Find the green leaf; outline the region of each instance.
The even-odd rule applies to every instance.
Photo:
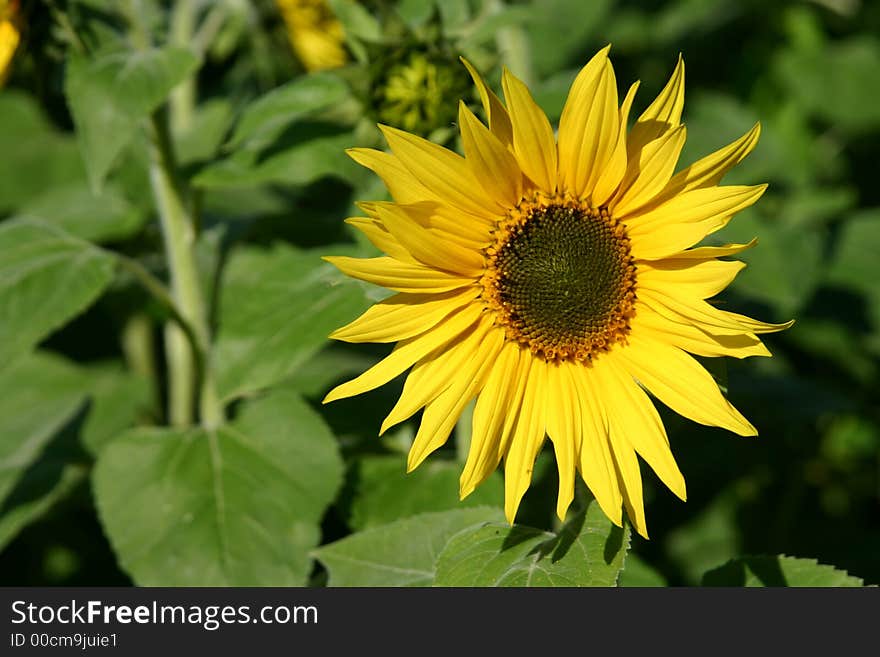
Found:
[[[67,495],[85,477],[86,469],[74,462],[80,455],[74,432],[60,430],[69,426],[84,407],[85,391],[82,373],[63,359],[47,353],[34,353],[21,358],[0,374],[0,551],[24,528],[41,517],[58,501]]]
[[[54,130],[44,116],[41,108],[32,98],[10,88],[0,93],[0,166],[0,213],[11,211],[57,187],[85,180],[85,169],[75,141],[71,136]]]
[[[382,37],[382,29],[379,23],[370,13],[367,9],[354,0],[328,0],[331,9],[342,24],[347,37],[356,37],[368,41],[379,41]]]
[[[233,118],[233,109],[231,103],[223,98],[212,98],[196,107],[190,124],[185,128],[174,134],[175,150],[179,162],[185,166],[206,161],[215,156],[230,128]]]
[[[586,511],[574,515],[557,534],[529,527],[492,523],[462,531],[450,540],[437,559],[435,586],[511,586],[515,587],[580,586],[615,586],[629,546],[629,528],[622,529],[613,525],[595,502],[591,501]]]
[[[0,552],[17,536],[20,531],[43,516],[59,501],[67,497],[76,486],[86,478],[87,470],[84,466],[67,465],[58,473],[52,468],[39,468],[22,480],[22,485],[16,488],[15,493],[0,508]]]
[[[498,509],[479,507],[422,514],[356,533],[314,551],[315,556],[329,571],[329,586],[349,587],[356,586],[429,586],[434,582],[435,559],[452,536],[465,529],[500,520],[503,516]]]
[[[341,482],[342,465],[334,438],[321,419],[295,393],[279,392],[245,403],[239,416],[231,423],[214,429],[137,429],[110,442],[100,454],[93,476],[94,495],[102,522],[121,565],[140,586],[304,586],[311,567],[309,552],[320,540],[320,520]]]
[[[98,454],[105,444],[133,426],[139,417],[146,414],[151,400],[150,382],[123,369],[116,363],[107,363],[84,368],[83,372],[87,380],[86,384],[91,397],[88,413],[80,430],[80,441],[87,450],[94,455]]]
[[[146,214],[134,206],[117,190],[108,186],[99,194],[95,194],[87,184],[83,182],[48,188],[41,196],[27,204],[17,215],[21,218],[34,219],[60,228],[71,235],[93,242],[108,242],[121,240],[132,236],[142,228],[146,220]]]
[[[340,132],[335,128],[328,134],[325,126],[304,126],[297,135],[286,141],[274,144],[269,153],[263,154],[251,149],[238,150],[231,156],[208,165],[197,173],[192,182],[199,187],[212,188],[244,187],[274,183],[285,185],[305,185],[325,176],[349,177],[358,168],[345,153],[345,149],[351,146],[353,141],[350,132]]]
[[[402,456],[389,456],[363,457],[357,462],[356,487],[350,523],[353,529],[362,530],[420,513],[477,506],[502,507],[504,498],[503,483],[499,474],[495,473],[463,501],[459,501],[459,480],[462,464],[437,460],[424,463],[413,472],[406,474],[406,459]]]
[[[99,191],[107,174],[122,151],[135,135],[141,121],[162,104],[175,86],[194,72],[200,62],[190,50],[178,48],[164,48],[137,52],[123,51],[104,52],[91,59],[74,54],[68,62],[65,83],[65,91],[93,190]]]
[[[80,373],[61,358],[45,353],[34,353],[21,358],[0,372],[0,502],[4,501],[29,467],[37,461],[46,446],[56,433],[73,418],[76,412],[82,408],[86,395]]]
[[[337,76],[331,73],[321,72],[302,76],[284,85],[273,90],[251,103],[242,113],[230,142],[230,146],[237,147],[247,142],[249,148],[260,148],[272,142],[284,128],[306,116],[322,109],[331,107],[343,101],[349,94],[348,86]]]
[[[320,255],[329,251],[302,251],[283,245],[276,245],[272,249],[242,248],[233,253],[222,275],[219,321],[215,357],[219,394],[225,400],[264,388],[293,374],[297,368],[327,343],[327,335],[335,329],[352,320],[370,305],[362,286],[344,276],[334,267],[320,260]]]
[[[832,566],[820,564],[814,559],[798,558],[781,555],[776,556],[749,556],[734,559],[721,566],[706,573],[703,578],[702,586],[788,587],[860,587],[865,584],[862,580]]]
[[[618,586],[623,587],[663,587],[667,586],[666,580],[659,572],[649,565],[634,553],[630,552],[625,559],[624,567],[620,574],[618,582]]]
[[[81,312],[100,296],[113,278],[114,262],[112,256],[88,243],[68,235],[53,227],[29,221],[8,221],[0,224],[0,371],[15,357],[27,351],[42,339]]]

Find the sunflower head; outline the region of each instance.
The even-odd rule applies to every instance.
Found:
[[[638,532],[647,537],[639,456],[676,495],[685,500],[685,483],[673,457],[666,432],[649,394],[680,414],[702,424],[722,427],[741,435],[756,435],[756,429],[727,401],[714,379],[693,357],[770,356],[758,335],[787,328],[790,324],[769,324],[718,308],[711,302],[745,265],[725,258],[754,245],[695,246],[760,197],[766,186],[720,186],[721,177],[755,148],[760,125],[726,147],[675,172],[687,131],[681,123],[685,69],[681,57],[663,91],[628,127],[638,82],[620,100],[607,46],[590,60],[573,82],[556,132],[523,83],[506,70],[502,77],[504,103],[466,61],[488,119],[483,124],[462,102],[457,112],[464,157],[407,132],[380,125],[392,152],[354,148],[349,155],[382,177],[394,201],[360,204],[367,216],[348,219],[386,255],[372,259],[326,258],[347,274],[396,292],[330,337],[345,341],[397,343],[389,355],[360,376],[331,390],[325,402],[371,390],[409,370],[401,396],[380,431],[424,410],[409,456],[411,470],[445,442],[466,405],[476,398],[468,458],[461,475],[460,492],[464,498],[503,462],[505,477],[505,511],[511,523],[529,483],[536,456],[549,436],[559,470],[558,516],[564,518],[579,474],[609,518],[621,525],[624,507]]]
[[[291,46],[305,69],[309,72],[340,67],[344,65],[348,58],[344,45],[344,34],[342,25],[325,0],[276,0],[276,4],[284,21]]]
[[[397,126],[409,132],[425,135],[429,134],[435,129],[450,125],[455,119],[455,108],[447,99],[462,96],[468,90],[467,77],[461,66],[441,53],[422,48],[400,48],[399,55],[377,67],[377,78],[372,86],[372,99],[376,115],[381,122]]]
[[[11,69],[13,56],[20,43],[21,36],[18,0],[0,0],[0,87],[4,84]]]

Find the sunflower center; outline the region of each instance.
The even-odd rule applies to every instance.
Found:
[[[571,360],[586,361],[624,339],[629,330],[629,319],[634,315],[635,269],[625,228],[603,208],[598,209],[562,200],[536,200],[525,202],[509,215],[498,231],[495,244],[487,249],[487,272],[483,280],[484,298],[498,313],[498,322],[504,325],[508,337],[530,348],[532,352],[546,360]]]

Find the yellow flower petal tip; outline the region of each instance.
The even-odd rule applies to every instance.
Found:
[[[620,101],[607,44],[575,78],[556,131],[525,85],[505,68],[502,72],[503,103],[466,58],[461,58],[481,96],[486,126],[459,102],[463,156],[383,123],[378,125],[394,154],[372,149],[348,149],[348,155],[381,176],[395,201],[358,204],[369,218],[350,219],[386,256],[364,260],[325,257],[346,274],[399,292],[330,335],[336,339],[397,344],[389,355],[355,379],[332,389],[323,402],[367,392],[407,372],[401,397],[380,428],[381,432],[423,410],[406,468],[409,473],[448,440],[459,417],[475,399],[470,453],[459,483],[462,500],[504,462],[506,519],[513,524],[539,452],[549,433],[563,473],[555,513],[563,520],[570,508],[573,488],[567,473],[577,471],[611,522],[622,527],[625,512],[633,529],[647,539],[639,457],[678,498],[687,500],[687,490],[651,395],[682,416],[741,435],[757,435],[757,429],[730,404],[710,374],[694,357],[770,356],[758,335],[784,330],[794,323],[770,324],[719,308],[711,301],[727,287],[742,266],[726,259],[758,244],[698,245],[765,193],[767,185],[721,186],[722,177],[752,151],[761,133],[760,122],[734,142],[682,169],[676,165],[687,133],[681,122],[684,99],[684,58],[680,55],[666,86],[630,128],[628,117],[638,83]]]

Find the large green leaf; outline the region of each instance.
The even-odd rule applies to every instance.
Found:
[[[22,357],[0,373],[0,502],[2,502],[18,482],[23,474],[38,458],[49,441],[66,424],[82,406],[86,395],[81,374],[74,368],[60,358],[49,354],[37,353]]]
[[[302,76],[275,89],[248,105],[240,117],[229,145],[236,148],[247,141],[249,149],[267,145],[286,127],[308,115],[341,102],[349,94],[347,85],[335,74],[323,72]]]
[[[220,394],[227,399],[264,388],[287,377],[326,343],[329,332],[353,319],[369,305],[363,286],[345,277],[334,267],[320,260],[320,254],[328,252],[302,251],[283,245],[277,245],[270,249],[244,248],[234,252],[223,273],[215,360]]]
[[[132,204],[117,190],[108,186],[99,194],[95,194],[84,180],[82,182],[48,188],[40,197],[25,205],[17,215],[22,218],[32,219],[59,227],[71,235],[94,242],[106,242],[124,239],[136,233],[145,224],[146,214]]]
[[[750,556],[734,559],[704,575],[702,585],[707,586],[785,587],[860,587],[865,584],[862,580],[832,566],[820,564],[814,559],[798,558],[781,555],[776,556]]]
[[[629,546],[629,528],[622,529],[613,525],[595,502],[591,502],[585,512],[575,514],[556,534],[525,526],[492,523],[462,531],[450,540],[437,559],[435,586],[491,586],[534,587],[615,586]]]
[[[65,83],[65,91],[93,189],[97,191],[120,153],[136,134],[140,121],[162,104],[175,86],[195,71],[199,61],[190,50],[178,48],[165,48],[142,51],[119,51],[103,52],[92,58],[75,55],[68,61]]]
[[[406,459],[402,456],[390,456],[364,457],[358,460],[356,475],[356,487],[350,523],[355,530],[370,528],[419,513],[484,505],[501,509],[503,503],[503,483],[499,474],[495,473],[463,501],[459,501],[459,480],[462,464],[447,461],[433,460],[425,463],[411,473],[406,474]]]
[[[0,374],[0,551],[24,527],[44,514],[57,501],[66,495],[85,475],[84,467],[70,463],[71,445],[75,450],[75,442],[65,435],[60,441],[59,431],[73,420],[84,405],[86,393],[81,372],[57,356],[36,352],[21,358]]]
[[[498,509],[479,507],[422,514],[356,533],[316,550],[315,555],[329,571],[329,586],[429,586],[434,582],[436,558],[451,537],[463,530],[500,520],[502,515]]]
[[[353,138],[350,133],[318,126],[307,126],[288,140],[278,142],[265,152],[248,148],[239,150],[229,157],[208,165],[194,177],[193,182],[198,186],[208,188],[246,187],[274,183],[285,185],[305,185],[325,176],[349,177],[358,168],[345,153],[346,148],[352,146]]]
[[[295,393],[279,392],[245,403],[239,416],[229,424],[213,429],[136,429],[110,442],[101,452],[93,474],[93,488],[101,520],[121,565],[139,585],[208,586],[297,586],[305,584],[312,564],[309,552],[320,540],[320,520],[341,482],[342,465],[333,436],[321,420]]]
[[[8,89],[0,93],[0,173],[0,213],[11,211],[33,199],[38,198],[56,186],[69,184],[74,181],[85,181],[85,170],[74,138],[52,128],[35,99],[13,89]]]
[[[98,454],[104,445],[130,428],[143,416],[147,415],[151,400],[150,382],[143,378],[123,369],[116,363],[104,363],[97,365],[93,365],[83,370],[88,391],[91,395],[89,409],[80,431],[80,440],[83,446],[94,455]]]
[[[88,243],[73,237],[51,226],[30,221],[19,220],[0,223],[0,371],[16,356],[27,351],[35,344],[90,305],[104,290],[113,278],[114,260],[112,256]]]

